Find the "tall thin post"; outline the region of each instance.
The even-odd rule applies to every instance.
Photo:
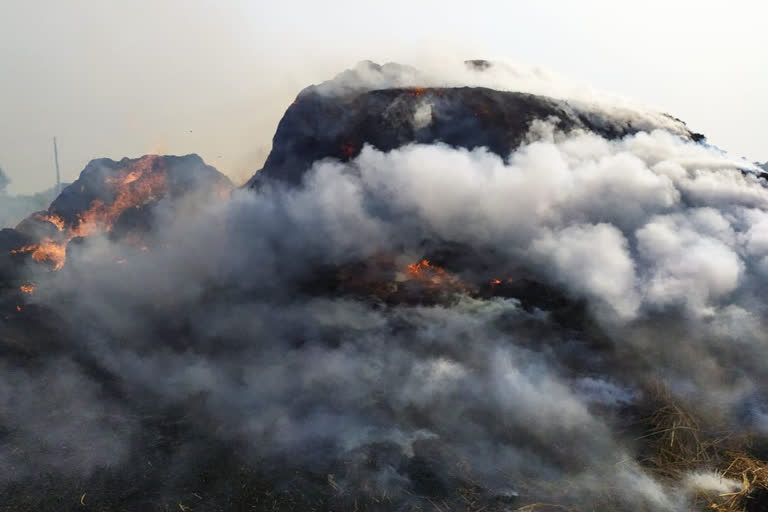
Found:
[[[58,156],[56,136],[53,137],[54,152],[56,171],[56,187],[55,192],[57,197],[61,193],[61,189],[60,172]]]

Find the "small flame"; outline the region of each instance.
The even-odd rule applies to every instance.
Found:
[[[425,93],[426,89],[425,87],[410,87],[412,88],[408,88],[409,94],[414,97],[419,97]]]
[[[450,300],[457,295],[472,295],[477,292],[476,287],[465,281],[458,275],[446,270],[427,259],[422,259],[414,263],[403,265],[397,262],[397,257],[389,254],[374,254],[369,260],[341,268],[337,274],[338,283],[343,291],[368,296],[373,296],[386,301],[396,303],[400,301],[431,301]]]
[[[355,146],[351,144],[347,143],[342,143],[340,147],[341,151],[345,156],[350,157],[354,156],[357,150]]]
[[[457,276],[436,265],[432,264],[428,259],[422,259],[420,262],[407,265],[405,274],[406,279],[419,282],[422,285],[429,289],[446,291],[451,290],[459,292],[469,291],[470,287]]]
[[[17,312],[21,312],[22,311],[22,307],[18,305],[16,307]]]
[[[46,238],[37,246],[32,254],[32,259],[37,262],[53,264],[55,270],[60,270],[63,266],[66,260],[66,243],[59,243],[54,241],[49,238]]]
[[[39,220],[49,222],[55,225],[60,232],[65,230],[66,221],[63,218],[55,214],[44,213],[37,213],[34,217]]]
[[[440,267],[432,265],[426,258],[421,261],[407,266],[407,273],[410,278],[424,281],[425,280],[437,284],[445,278],[446,274],[445,270]]]
[[[30,294],[34,293],[36,289],[36,285],[33,283],[29,283],[20,286],[20,291],[26,294]]]

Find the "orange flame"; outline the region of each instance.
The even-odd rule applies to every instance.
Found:
[[[55,270],[60,270],[64,265],[66,258],[66,243],[58,243],[48,238],[46,238],[37,246],[32,254],[32,259],[37,262],[53,264]]]
[[[407,265],[405,273],[406,279],[417,282],[426,288],[434,291],[455,292],[466,292],[470,291],[471,287],[457,276],[436,265],[432,264],[429,260],[424,259],[419,262]]]
[[[11,250],[9,254],[24,254],[35,250],[38,247],[35,245],[30,245],[28,246],[24,246],[20,248]]]
[[[62,216],[51,213],[36,213],[35,218],[52,223],[61,233],[61,238],[56,240],[47,237],[37,244],[22,247],[11,251],[12,254],[23,254],[31,252],[33,261],[53,264],[54,270],[61,270],[66,260],[66,246],[74,237],[87,237],[99,232],[109,232],[122,213],[132,208],[138,208],[153,200],[165,196],[167,173],[166,169],[157,169],[156,162],[158,155],[148,155],[135,162],[128,168],[122,170],[115,175],[106,178],[105,182],[111,190],[115,199],[109,204],[95,199],[87,210],[78,214],[76,222],[70,225]]]
[[[410,278],[422,281],[427,281],[438,284],[446,277],[446,271],[440,267],[436,266],[430,264],[429,260],[423,259],[421,262],[407,265],[407,273]]]
[[[164,196],[166,192],[167,171],[153,168],[159,156],[149,155],[134,163],[130,168],[122,170],[117,175],[107,178],[106,182],[112,189],[116,199],[108,205],[101,201],[93,201],[89,209],[78,215],[77,226],[71,228],[72,238],[76,236],[87,236],[100,231],[111,231],[114,224],[123,212],[132,208],[138,208],[153,200]]]
[[[459,276],[425,259],[409,264],[399,264],[395,255],[378,253],[373,255],[370,259],[342,267],[335,276],[342,292],[372,297],[391,303],[410,302],[429,302],[453,300],[456,296],[477,294],[478,290],[476,286],[464,280]]]
[[[30,294],[34,293],[36,289],[36,285],[33,283],[28,283],[30,284],[25,284],[20,286],[21,293],[22,292],[26,294]]]
[[[425,93],[426,89],[425,87],[412,87],[408,89],[410,95],[415,97],[419,97]]]
[[[34,214],[34,216],[36,219],[49,222],[55,225],[59,231],[64,231],[65,227],[65,220],[56,214],[52,214],[41,212]]]

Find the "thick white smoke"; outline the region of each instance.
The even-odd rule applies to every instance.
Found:
[[[527,265],[540,267],[575,293],[587,296],[627,320],[667,306],[682,306],[695,315],[709,313],[745,280],[755,284],[761,277],[760,223],[768,196],[762,180],[737,168],[737,164],[715,150],[686,142],[659,130],[612,143],[588,132],[529,144],[512,155],[508,164],[483,150],[468,151],[439,146],[411,146],[385,154],[367,147],[351,166],[331,162],[319,164],[309,181],[322,197],[336,190],[358,190],[356,196],[372,196],[396,210],[407,233],[419,226],[444,240],[503,251],[511,260],[525,259]],[[345,208],[355,208],[355,218],[376,221],[354,201],[345,201]]]
[[[590,133],[563,133],[543,120],[533,127],[528,142],[504,160],[482,148],[471,151],[440,145],[410,145],[386,153],[367,146],[352,162],[316,161],[299,188],[274,184],[259,191],[238,191],[231,200],[183,215],[160,209],[159,225],[148,240],[152,250],[129,255],[121,244],[94,237],[70,252],[66,268],[54,275],[33,276],[40,284],[34,298],[60,315],[70,346],[57,348],[84,366],[52,362],[42,370],[21,369],[9,374],[2,412],[18,436],[2,445],[0,460],[14,463],[1,477],[10,483],[39,465],[53,471],[75,467],[84,478],[108,459],[120,468],[144,430],[134,411],[183,405],[193,411],[197,435],[242,446],[245,459],[278,459],[325,475],[336,460],[347,460],[348,473],[336,472],[332,481],[340,494],[362,488],[376,495],[407,497],[450,491],[458,482],[475,481],[493,496],[551,497],[552,502],[586,503],[597,496],[633,510],[689,511],[696,490],[731,491],[738,484],[702,470],[679,482],[657,479],[643,469],[637,441],[622,423],[622,416],[647,400],[647,380],[655,379],[710,418],[729,417],[733,431],[766,431],[768,412],[760,386],[768,373],[763,288],[768,277],[768,188],[749,165],[660,129],[610,141]],[[524,276],[558,289],[567,300],[585,305],[590,328],[573,329],[544,307],[527,308],[516,298],[461,297],[438,305],[391,305],[353,295],[340,297],[323,288],[320,272],[387,254],[403,262],[420,261],[431,242],[465,248],[499,279]],[[53,447],[60,438],[72,440],[72,464],[28,448],[38,438],[48,402],[67,403],[68,420],[48,425],[43,441]],[[387,69],[357,68],[349,80],[380,88],[393,84]],[[174,471],[189,461],[195,445],[178,450]],[[111,388],[99,385],[94,367],[115,378]],[[39,397],[18,408],[11,403],[17,395]],[[401,85],[425,85],[422,75],[415,75]]]

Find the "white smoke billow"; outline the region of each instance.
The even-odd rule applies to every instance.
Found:
[[[592,511],[605,502],[611,510],[686,511],[698,505],[701,494],[738,492],[741,482],[721,476],[705,461],[673,478],[658,471],[640,440],[648,434],[636,423],[654,403],[651,381],[703,419],[698,427],[768,439],[764,386],[768,368],[764,289],[768,276],[768,188],[756,169],[712,147],[682,139],[677,130],[642,132],[614,141],[583,131],[565,133],[546,119],[533,125],[527,142],[504,159],[482,148],[469,151],[442,144],[410,144],[386,153],[367,145],[353,161],[321,160],[308,169],[300,187],[279,185],[236,192],[231,199],[189,213],[161,215],[148,250],[115,264],[126,253],[123,244],[94,237],[70,253],[60,273],[33,276],[40,286],[32,299],[58,314],[69,345],[54,348],[60,357],[41,367],[3,372],[2,417],[14,433],[0,442],[0,478],[9,486],[40,471],[71,472],[84,479],[106,465],[120,471],[137,463],[150,416],[180,406],[192,415],[189,438],[163,457],[169,482],[200,458],[208,443],[231,443],[245,460],[267,461],[276,476],[286,467],[329,477],[333,494],[349,505],[357,495],[389,497],[384,510],[429,505],[428,496],[451,496],[468,487],[497,507],[541,501]],[[556,290],[569,305],[564,319],[545,302],[529,308],[522,298],[467,293],[439,303],[392,303],[354,294],[318,293],[319,269],[338,268],[388,255],[408,263],[425,258],[432,241],[466,250],[478,267],[451,269],[463,280],[529,278]],[[388,76],[386,66],[379,71],[361,67],[335,81],[352,88],[362,78],[369,88],[423,84],[421,74]],[[48,411],[66,402],[66,414],[46,423]],[[423,109],[415,123],[430,123]],[[55,446],[67,442],[67,458]]]

